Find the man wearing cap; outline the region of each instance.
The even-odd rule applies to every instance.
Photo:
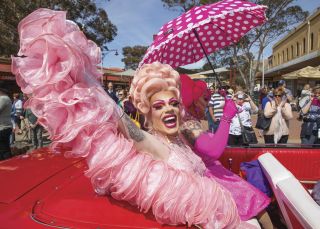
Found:
[[[3,160],[11,157],[10,142],[10,137],[12,130],[12,129],[11,116],[10,118],[12,104],[10,99],[8,95],[8,91],[1,85],[0,86],[0,160]]]
[[[286,88],[286,82],[284,80],[280,80],[278,84],[278,87],[283,89],[285,93],[282,99],[285,100],[287,99],[289,103],[293,101],[293,97],[292,93],[290,89]]]

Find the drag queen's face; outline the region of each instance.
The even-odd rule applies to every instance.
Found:
[[[177,135],[178,133],[180,122],[180,104],[178,99],[172,91],[161,91],[156,93],[152,96],[150,101],[151,107],[151,116],[152,128],[157,131],[165,135]]]

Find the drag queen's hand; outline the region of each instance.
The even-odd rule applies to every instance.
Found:
[[[226,119],[230,120],[235,116],[238,111],[234,101],[231,99],[226,99],[225,102],[224,110],[223,111],[223,115]]]
[[[237,113],[237,109],[235,104],[233,100],[229,99],[226,99],[223,115],[220,120],[220,123],[217,131],[214,135],[210,132],[204,133],[200,135],[197,139],[195,143],[195,150],[201,155],[209,156],[212,159],[218,159],[222,154],[227,144],[230,125],[232,119],[235,115]]]

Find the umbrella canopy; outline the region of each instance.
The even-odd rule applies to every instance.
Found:
[[[194,63],[211,53],[230,44],[235,43],[251,29],[264,23],[266,20],[265,14],[266,6],[261,6],[248,2],[236,0],[226,0],[212,4],[194,7],[190,10],[177,18],[163,25],[156,36],[154,41],[148,49],[144,57],[139,66],[145,63],[151,63],[157,61],[168,64],[175,68],[181,66]]]
[[[307,67],[291,72],[284,75],[283,76],[284,79],[302,79],[300,78],[320,79],[320,66],[316,67],[307,66]]]

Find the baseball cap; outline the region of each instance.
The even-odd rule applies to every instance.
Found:
[[[239,99],[244,99],[244,97],[245,97],[243,92],[240,92],[235,96]]]
[[[278,84],[279,85],[284,85],[286,83],[285,80],[280,80]]]

